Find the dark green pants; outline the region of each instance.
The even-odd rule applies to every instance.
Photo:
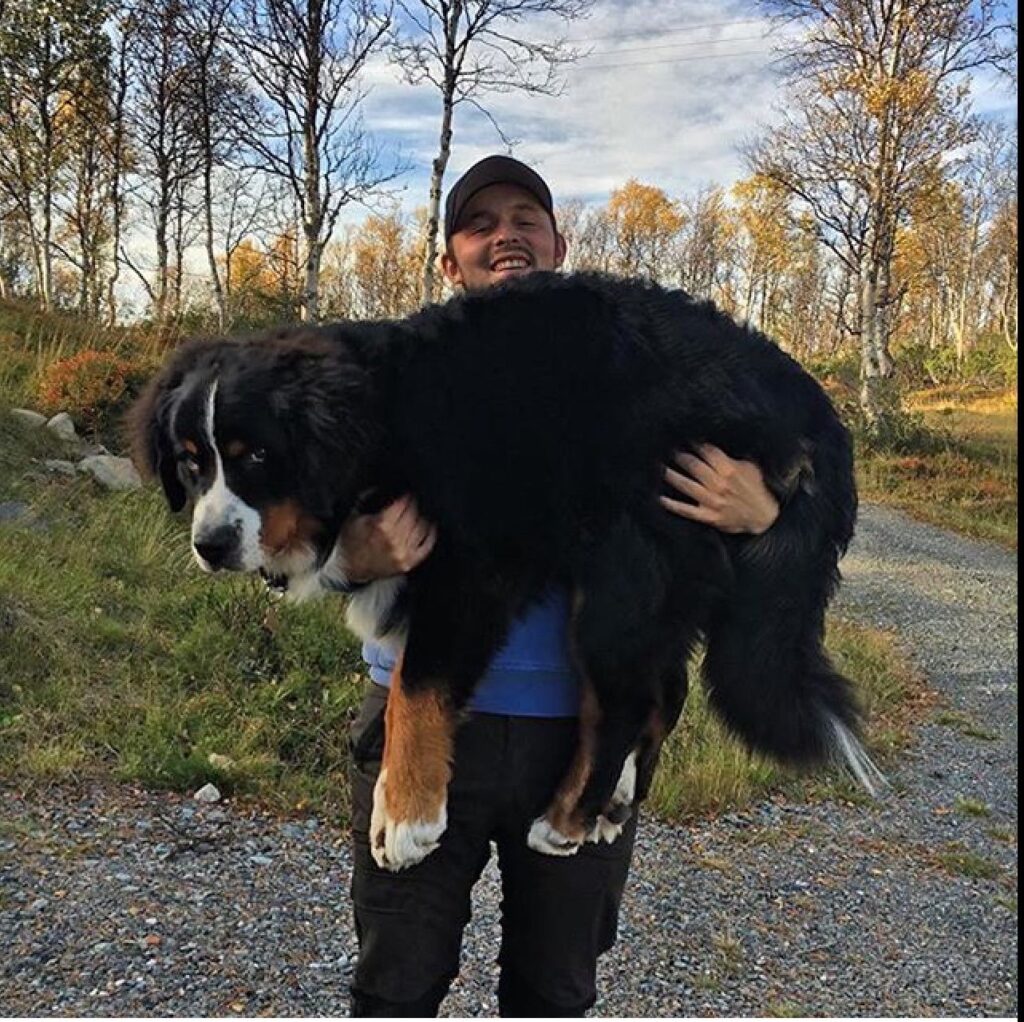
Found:
[[[499,1008],[502,1015],[582,1015],[595,1001],[596,958],[614,943],[620,902],[633,848],[635,817],[614,844],[585,844],[574,857],[553,857],[533,851],[525,844],[529,825],[546,807],[574,751],[578,724],[573,718],[532,718],[473,713],[457,730],[453,774],[448,793],[448,825],[439,847],[421,863],[395,874],[378,868],[369,851],[368,834],[373,792],[383,747],[383,712],[388,690],[373,684],[352,729],[354,870],[352,892],[360,951],[352,988],[354,1015],[434,1015],[458,970],[462,933],[470,915],[470,892],[496,844],[502,881]]]

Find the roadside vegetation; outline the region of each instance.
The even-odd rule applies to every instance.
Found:
[[[91,479],[46,473],[42,462],[66,455],[62,442],[44,430],[31,430],[8,414],[13,406],[37,407],[54,365],[73,363],[84,351],[105,351],[142,370],[158,361],[166,341],[145,331],[100,333],[77,321],[0,306],[0,337],[5,349],[0,381],[0,502],[19,503],[27,512],[0,525],[0,775],[23,784],[105,777],[179,790],[194,790],[209,780],[234,797],[253,798],[282,812],[308,807],[345,820],[347,812],[347,727],[365,684],[358,644],[342,626],[343,603],[336,599],[298,607],[280,603],[250,578],[208,579],[191,565],[185,520],[170,516],[156,490],[104,493]],[[709,714],[696,682],[682,723],[666,748],[651,801],[656,812],[669,819],[741,805],[766,795],[859,797],[851,783],[836,774],[800,779],[743,750]],[[924,698],[920,681],[906,668],[889,637],[840,621],[831,622],[828,641],[832,653],[858,684],[871,720],[870,745],[882,762],[905,741]],[[133,378],[112,373],[66,391],[73,417],[91,424],[91,437],[120,450],[119,417],[136,390]],[[90,402],[91,418],[74,401]]]

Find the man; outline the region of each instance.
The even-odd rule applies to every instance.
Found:
[[[574,857],[546,856],[527,847],[526,837],[531,821],[548,802],[575,748],[579,694],[566,647],[567,599],[560,592],[524,614],[476,690],[468,718],[458,730],[448,800],[448,825],[438,848],[419,864],[397,874],[380,869],[371,857],[367,840],[373,791],[383,743],[383,712],[393,663],[384,650],[368,644],[364,651],[374,683],[353,726],[353,899],[360,954],[352,987],[352,1013],[359,1016],[434,1016],[458,969],[462,931],[469,917],[470,892],[496,844],[502,879],[502,935],[498,997],[501,1016],[538,1017],[581,1016],[595,1001],[596,958],[614,943],[619,906],[635,839],[636,814],[613,844],[585,844]],[[443,273],[457,287],[476,291],[533,271],[559,269],[566,256],[566,242],[557,230],[550,189],[531,168],[507,156],[491,156],[475,164],[455,184],[446,198]],[[664,474],[679,498],[661,497],[665,510],[732,532],[761,533],[773,523],[779,511],[755,464],[734,461],[710,446],[696,455],[680,453]],[[437,535],[407,495],[375,515],[353,517],[342,534],[346,576],[356,582],[410,571],[430,554]]]

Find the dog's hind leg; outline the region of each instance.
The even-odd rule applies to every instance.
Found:
[[[549,854],[572,855],[584,840],[615,840],[637,796],[645,792],[661,740],[675,722],[686,691],[679,682],[698,629],[696,615],[687,613],[674,598],[683,592],[653,542],[628,522],[610,536],[601,551],[593,553],[573,594],[573,611],[570,623],[570,648],[582,685],[579,741],[575,757],[544,815],[534,821],[527,839],[532,848]]]

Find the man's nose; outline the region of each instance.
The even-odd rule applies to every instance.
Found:
[[[499,221],[495,239],[496,243],[501,244],[508,244],[519,241],[519,232],[515,223],[510,221]]]

